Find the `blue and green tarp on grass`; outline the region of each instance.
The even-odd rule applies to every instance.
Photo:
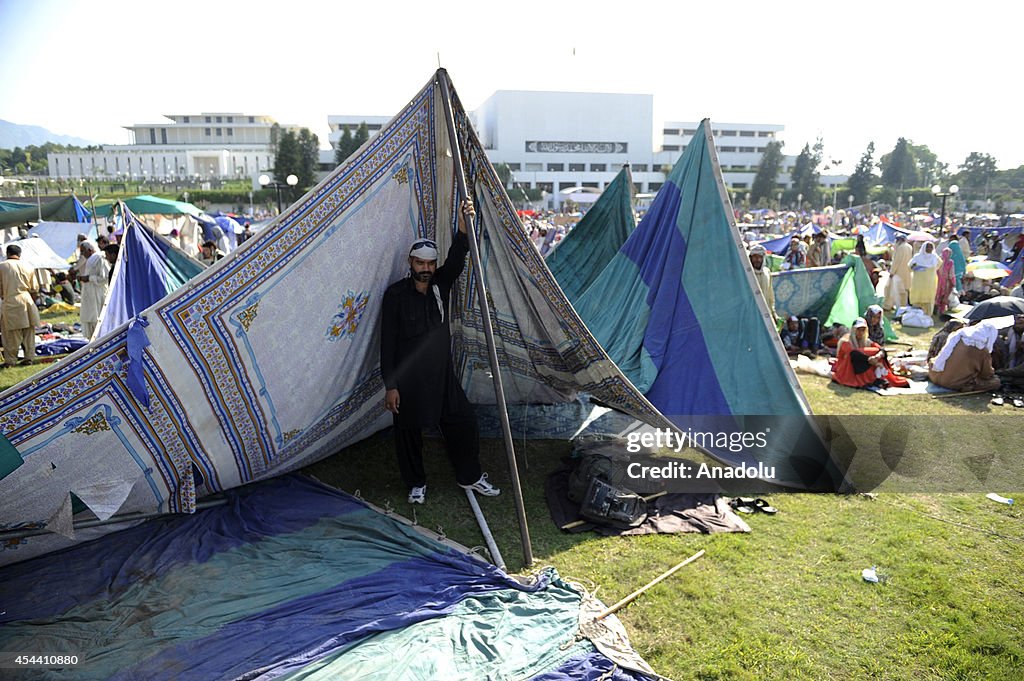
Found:
[[[528,586],[478,559],[444,545],[338,491],[300,476],[288,476],[226,492],[226,502],[191,515],[165,516],[69,549],[0,568],[0,651],[58,651],[81,656],[72,678],[113,680],[176,679],[598,679],[650,679],[653,675],[616,668],[588,639],[578,638],[582,594],[550,571]]]

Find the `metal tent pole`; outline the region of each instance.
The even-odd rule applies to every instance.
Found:
[[[512,491],[518,517],[525,568],[533,565],[532,549],[513,443],[494,338],[479,249],[474,227],[469,224],[467,232],[472,260],[477,268],[476,284],[492,375],[512,484]],[[443,69],[438,69],[436,76],[442,90],[445,119],[452,147],[455,173],[459,191],[464,198],[473,198],[468,189],[457,135],[451,101],[451,90],[447,72]]]

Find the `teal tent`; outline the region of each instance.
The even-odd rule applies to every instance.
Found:
[[[575,302],[594,281],[615,255],[632,232],[636,224],[633,209],[633,184],[630,169],[626,164],[586,214],[572,230],[546,258],[546,263],[570,302]]]
[[[190,203],[181,202],[148,195],[140,195],[123,202],[131,212],[137,215],[155,214],[164,215],[190,215],[194,217],[200,215],[202,211]],[[97,208],[97,214],[104,217],[109,216],[115,203]]]
[[[39,206],[35,202],[31,203],[2,202],[0,209],[0,228],[19,226],[32,222],[46,221],[65,222],[89,222],[90,214],[74,196],[69,196],[55,201],[42,202]]]

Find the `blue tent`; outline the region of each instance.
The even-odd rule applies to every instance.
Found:
[[[183,285],[205,268],[201,263],[190,257],[136,218],[123,203],[119,212],[124,222],[124,233],[121,239],[118,257],[108,289],[101,321],[95,337],[103,336],[117,328]]]
[[[886,245],[895,243],[895,239],[898,234],[909,235],[911,231],[887,223],[883,221],[881,221],[862,233],[866,244],[870,246],[875,246]]]

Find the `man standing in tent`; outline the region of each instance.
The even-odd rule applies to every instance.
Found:
[[[80,316],[83,336],[90,341],[97,326],[105,297],[108,282],[109,264],[105,255],[97,250],[93,243],[85,240],[80,246],[80,259],[85,258],[85,265],[80,268],[78,280],[82,282]]]
[[[755,244],[749,248],[749,257],[753,270],[753,274],[766,301],[768,308],[772,315],[774,320],[776,319],[775,306],[775,300],[770,271],[765,262],[766,250],[761,244]]]
[[[19,364],[30,365],[35,355],[35,326],[40,324],[39,314],[34,301],[34,295],[37,289],[34,269],[20,260],[21,248],[14,243],[6,247],[6,261],[0,263],[0,297],[3,301],[2,306],[2,324],[0,328],[3,340],[4,367],[15,366],[19,349],[24,349],[24,357]]]
[[[895,238],[896,245],[893,252],[890,270],[890,277],[886,288],[885,305],[886,309],[893,310],[906,305],[911,279],[910,261],[913,256],[913,250],[903,234],[897,234]]]
[[[386,390],[385,406],[393,415],[396,452],[402,478],[409,490],[408,502],[423,504],[425,499],[426,481],[422,457],[422,428],[439,424],[447,454],[455,470],[457,482],[464,488],[495,497],[500,491],[489,483],[480,466],[478,426],[475,413],[455,375],[452,364],[448,308],[450,292],[463,269],[468,250],[467,221],[472,221],[475,212],[471,199],[462,202],[458,228],[444,265],[437,267],[438,253],[435,242],[420,238],[411,245],[409,254],[410,276],[393,283],[385,292],[382,304],[381,340],[381,373]]]

